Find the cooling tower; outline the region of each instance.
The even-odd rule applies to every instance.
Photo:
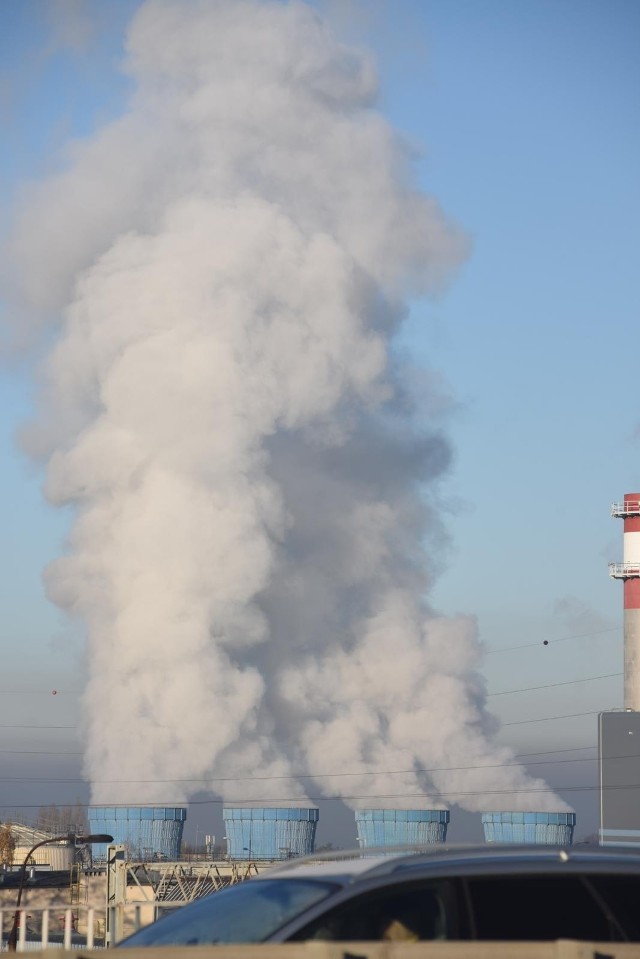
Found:
[[[184,824],[187,812],[186,808],[134,806],[125,807],[91,806],[88,811],[90,832],[111,834],[115,844],[125,844],[127,857],[136,860],[150,861],[156,859],[174,860],[179,858]],[[106,859],[107,845],[97,844],[92,847],[93,859]]]
[[[445,841],[450,814],[448,810],[434,809],[411,810],[401,809],[364,809],[355,812],[358,840],[361,848],[380,847],[402,845],[420,846]]]
[[[506,843],[552,845],[571,845],[576,818],[575,813],[517,812],[483,812],[482,819],[485,841],[489,843]]]
[[[228,855],[230,859],[272,860],[285,859],[310,854],[314,851],[315,832],[319,816],[318,808],[236,807],[224,807],[223,812],[226,834]]]

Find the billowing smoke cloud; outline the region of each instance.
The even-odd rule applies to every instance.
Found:
[[[376,75],[367,57],[337,43],[306,4],[228,0],[148,0],[129,29],[127,66],[136,87],[126,116],[71,149],[69,170],[32,190],[12,237],[9,256],[23,309],[35,325],[62,316],[44,368],[40,411],[25,440],[33,454],[47,458],[46,493],[53,503],[75,507],[67,553],[45,573],[50,597],[85,621],[88,630],[87,769],[94,802],[180,802],[204,787],[235,800],[303,802],[311,795],[342,795],[353,805],[423,806],[457,801],[467,808],[567,808],[555,795],[510,763],[513,753],[492,743],[497,724],[487,712],[473,621],[437,618],[425,603],[432,567],[427,551],[442,537],[431,491],[450,463],[450,447],[440,434],[417,429],[407,372],[391,350],[408,298],[439,290],[466,252],[466,240],[412,184],[410,164],[396,136],[376,109]]]

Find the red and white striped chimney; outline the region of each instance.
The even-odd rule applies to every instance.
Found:
[[[625,494],[623,503],[613,503],[611,510],[612,516],[624,519],[624,542],[623,563],[608,565],[611,577],[624,580],[624,708],[640,712],[640,493]]]

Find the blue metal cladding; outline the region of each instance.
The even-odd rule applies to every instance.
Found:
[[[364,809],[355,812],[358,840],[362,848],[408,845],[418,846],[445,841],[450,815],[449,810],[437,809],[405,810],[401,809]]]
[[[482,813],[482,819],[485,841],[489,843],[506,843],[552,845],[571,845],[576,821],[576,813],[518,812]]]
[[[223,812],[226,834],[228,855],[231,860],[277,860],[311,854],[314,850],[315,834],[320,811],[316,808],[243,807],[224,807]]]
[[[88,812],[89,825],[91,833],[104,833],[112,835],[114,843],[123,844],[127,847],[127,857],[138,860],[146,860],[163,859],[174,860],[179,858],[184,825],[187,815],[186,807],[161,807],[139,806],[120,807],[106,806],[90,806]],[[92,847],[94,859],[105,859],[107,854],[107,846],[103,844],[96,844]]]

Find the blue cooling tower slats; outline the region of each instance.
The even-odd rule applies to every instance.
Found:
[[[497,813],[482,813],[482,821],[486,842],[550,845],[571,845],[576,819],[575,813],[566,813],[520,812],[513,811]]]
[[[397,809],[367,809],[356,811],[355,815],[359,845],[364,848],[403,845],[420,846],[445,841],[450,814],[448,810],[436,809],[409,810]]]
[[[313,853],[316,827],[320,815],[317,808],[258,807],[224,807],[223,812],[229,858],[236,860],[248,859],[259,860],[275,860],[306,855]]]
[[[183,831],[187,810],[182,807],[121,807],[91,806],[88,812],[90,832],[112,834],[114,843],[125,844],[127,857],[136,860],[151,860],[160,858],[174,860],[179,857]],[[107,845],[97,844],[92,847],[94,859],[105,859],[107,854]]]

